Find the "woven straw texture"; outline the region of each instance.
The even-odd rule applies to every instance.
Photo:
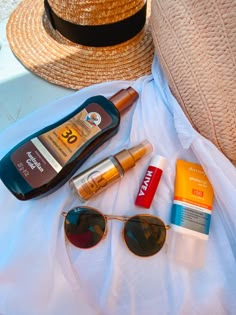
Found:
[[[66,20],[70,22],[85,25],[99,25],[103,24],[112,23],[122,20],[129,17],[141,9],[146,2],[143,0],[84,0],[49,0],[50,5],[53,10],[57,15]]]
[[[77,89],[97,83],[114,80],[133,80],[143,75],[150,74],[154,51],[154,49],[150,27],[147,22],[142,31],[134,37],[127,41],[117,45],[106,47],[89,47],[73,43],[66,39],[53,29],[50,24],[44,11],[44,5],[43,0],[23,0],[11,15],[7,25],[7,36],[11,49],[18,58],[28,69],[52,83],[73,89]],[[58,6],[59,1],[63,7],[68,2],[78,4],[86,3],[86,1],[65,1],[51,0],[50,3],[53,3],[53,8]],[[143,1],[128,1],[134,3],[133,10],[129,9],[129,14],[135,14],[137,11],[137,3],[144,5]],[[94,0],[93,3],[98,4],[105,4],[109,7],[111,0]],[[64,18],[67,14],[67,8],[64,7]],[[87,0],[91,5],[90,11],[92,12],[92,1]]]
[[[194,128],[211,141],[236,165],[236,0],[227,0],[223,1],[217,0],[152,0],[151,25],[155,49],[172,91]]]

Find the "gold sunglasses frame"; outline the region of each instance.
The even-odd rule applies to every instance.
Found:
[[[74,246],[83,250],[90,249],[100,244],[102,240],[106,238],[108,230],[108,221],[111,220],[116,220],[124,222],[126,222],[133,218],[137,216],[146,217],[151,217],[159,220],[163,225],[166,231],[167,232],[171,227],[170,225],[166,225],[163,220],[156,216],[149,214],[138,214],[130,216],[111,215],[103,214],[102,212],[95,208],[87,206],[79,206],[71,209],[67,212],[62,211],[64,212],[60,213],[64,216],[65,220],[67,215],[70,211],[76,210],[74,209],[81,208],[95,211],[98,213],[104,218],[105,222],[105,229],[102,237],[99,241],[99,242],[92,246],[88,248],[81,248],[75,245],[70,241],[65,233],[67,241],[71,243]],[[166,237],[167,233],[165,233],[165,238],[163,242],[163,244],[159,251],[153,254],[153,255],[145,256],[141,256],[137,254],[134,253],[128,246],[124,237],[125,223],[122,231],[122,235],[123,241],[130,252],[139,257],[150,257],[158,253],[162,248],[164,245],[166,241]],[[64,232],[65,230],[65,221],[64,223]]]

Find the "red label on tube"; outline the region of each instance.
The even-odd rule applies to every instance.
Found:
[[[150,208],[153,199],[159,183],[162,175],[163,171],[164,158],[160,157],[162,159],[161,162],[161,169],[157,166],[150,165],[147,170],[143,179],[142,183],[140,187],[135,201],[135,205],[140,206],[146,208]],[[154,160],[157,160],[156,156]]]

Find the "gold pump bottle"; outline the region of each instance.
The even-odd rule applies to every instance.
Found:
[[[110,185],[118,180],[125,175],[123,174],[136,165],[136,162],[146,155],[152,152],[152,146],[149,141],[145,140],[139,144],[129,149],[125,149],[116,154],[105,159],[101,161],[92,167],[88,169],[74,177],[68,182],[70,186],[82,203],[88,200],[96,194],[99,193],[105,189]]]

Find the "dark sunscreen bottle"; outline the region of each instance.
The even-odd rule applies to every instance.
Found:
[[[59,121],[41,130],[30,136],[21,142],[5,155],[0,162],[0,178],[7,188],[20,200],[26,200],[43,196],[48,194],[54,191],[64,184],[93,152],[107,140],[117,133],[120,122],[120,112],[132,105],[139,95],[133,88],[129,87],[120,91],[108,99],[103,96],[95,96],[88,99],[74,111]]]

